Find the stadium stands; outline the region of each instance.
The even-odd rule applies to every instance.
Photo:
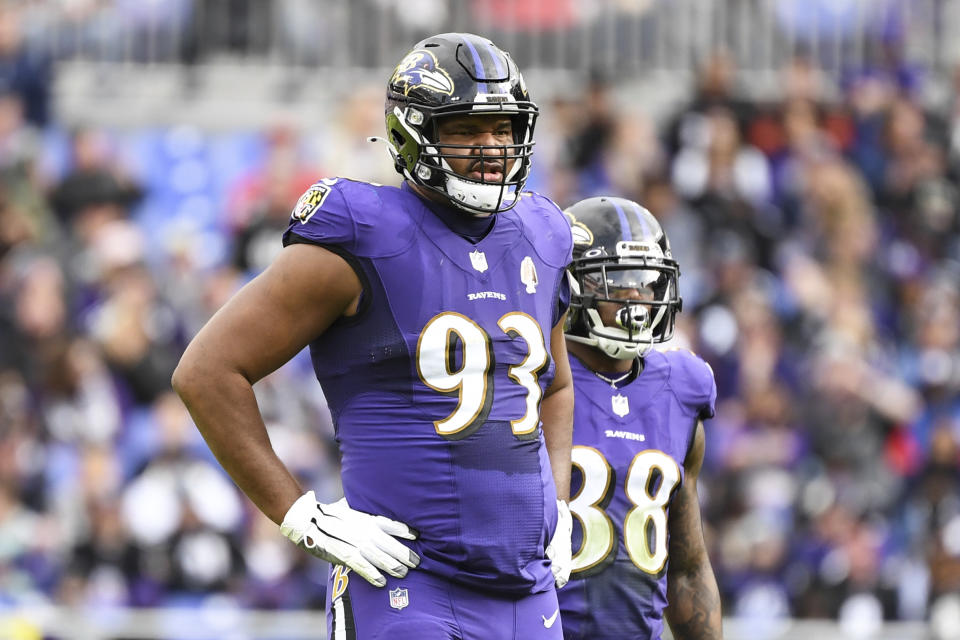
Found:
[[[385,182],[395,180],[387,156],[363,138],[380,132],[380,86],[389,60],[424,32],[483,27],[523,61],[542,112],[532,187],[565,204],[590,195],[613,192],[643,202],[663,221],[681,262],[684,303],[679,340],[712,364],[719,384],[718,417],[708,424],[703,493],[706,533],[733,637],[960,637],[960,588],[960,212],[960,0],[752,0],[595,3],[419,0],[139,2],[73,2],[73,14],[52,3],[4,3],[0,19],[0,637],[33,638],[43,620],[70,620],[44,607],[260,610],[323,609],[326,569],[288,544],[222,475],[168,384],[184,344],[213,312],[280,249],[279,233],[299,192],[317,176],[342,175]],[[308,361],[303,355],[258,385],[258,398],[278,453],[321,497],[339,492],[332,428]],[[156,638],[176,635],[157,621]]]

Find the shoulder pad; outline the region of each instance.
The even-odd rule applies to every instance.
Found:
[[[304,192],[293,209],[289,226],[284,235],[284,244],[288,244],[291,233],[315,244],[340,246],[356,256],[377,257],[399,253],[409,244],[412,225],[403,221],[408,216],[402,192],[398,188],[340,178],[326,178],[315,183]]]
[[[536,192],[524,191],[515,209],[528,237],[536,252],[545,263],[553,267],[564,268],[568,266],[572,258],[573,239],[569,224],[559,207],[550,199]]]
[[[714,417],[717,392],[716,383],[712,369],[706,361],[687,349],[677,348],[662,352],[670,364],[670,386],[674,394],[682,404],[689,406],[694,409],[700,419],[706,419]]]

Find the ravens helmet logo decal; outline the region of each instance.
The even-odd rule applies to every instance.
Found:
[[[594,242],[594,236],[591,230],[585,225],[577,221],[574,215],[564,211],[564,214],[568,219],[572,232],[574,247],[590,247]]]
[[[420,88],[437,93],[451,95],[455,87],[448,72],[438,65],[437,59],[430,51],[419,49],[411,52],[401,61],[394,71],[390,84],[407,95],[414,89]]]

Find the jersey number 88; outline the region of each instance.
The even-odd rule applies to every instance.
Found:
[[[626,496],[632,505],[625,516],[622,528],[625,548],[633,564],[646,573],[657,575],[663,568],[667,559],[667,508],[671,497],[681,479],[679,466],[674,459],[661,451],[652,449],[637,453],[629,465],[624,487]],[[581,523],[583,534],[580,548],[574,552],[572,572],[583,577],[602,571],[615,556],[617,545],[615,526],[605,509],[612,495],[613,470],[601,452],[591,447],[575,446],[572,453],[573,465],[580,470],[583,480],[581,488],[572,498],[569,505],[572,514]]]

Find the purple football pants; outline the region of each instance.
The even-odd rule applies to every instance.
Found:
[[[334,640],[562,640],[563,635],[555,589],[515,599],[494,596],[452,583],[443,578],[413,569],[402,579],[387,576],[387,586],[376,588],[343,567],[333,566],[328,580],[327,611],[328,639]]]

